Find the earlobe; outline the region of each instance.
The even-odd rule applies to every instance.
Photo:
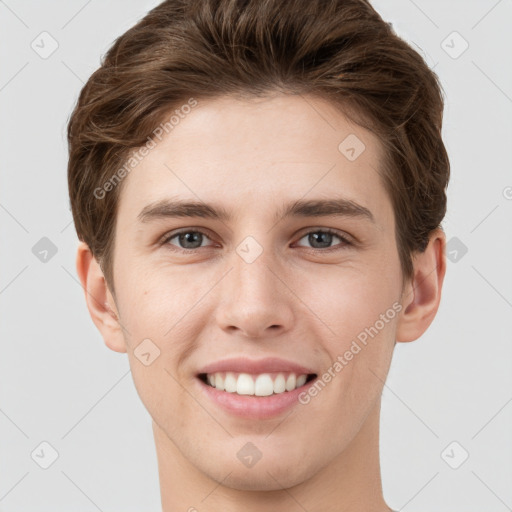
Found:
[[[403,309],[398,322],[396,337],[396,342],[407,342],[416,340],[426,331],[435,317],[440,303],[442,287],[446,270],[446,257],[445,253],[446,239],[443,229],[438,228],[431,234],[428,246],[424,252],[415,254],[413,260],[414,274],[412,279],[404,290],[402,298]]]
[[[78,275],[84,290],[86,302],[91,318],[103,337],[105,343],[111,350],[123,353],[127,351],[119,319],[119,315],[116,309],[114,301],[107,284],[100,266],[93,255],[89,247],[84,242],[80,242],[77,252],[76,263],[76,267]]]

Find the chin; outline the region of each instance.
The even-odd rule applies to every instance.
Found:
[[[312,477],[315,473],[315,469],[320,469],[321,464],[315,461],[319,468],[315,468],[315,462],[306,457],[302,459],[298,459],[297,452],[287,455],[276,450],[271,458],[265,460],[264,456],[251,467],[245,467],[243,463],[236,459],[225,460],[223,464],[200,469],[210,477],[224,486],[241,491],[276,491],[291,488],[302,483]]]
[[[254,468],[248,469],[241,469],[239,468],[233,469],[227,478],[221,479],[222,485],[234,489],[242,491],[278,491],[296,486],[303,482],[305,478],[293,472],[287,471],[276,471],[275,467],[262,467],[259,469]]]

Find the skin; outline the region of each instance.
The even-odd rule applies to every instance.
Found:
[[[78,248],[77,268],[92,319],[110,350],[127,353],[136,388],[152,419],[158,460],[163,511],[236,512],[242,505],[245,512],[342,511],[384,512],[390,510],[383,499],[379,463],[379,419],[381,395],[396,342],[410,342],[420,337],[430,325],[438,309],[446,266],[444,231],[433,231],[426,252],[414,255],[414,276],[404,287],[396,243],[393,210],[377,170],[384,153],[380,141],[371,132],[351,123],[330,104],[319,98],[277,95],[243,101],[229,96],[200,102],[125,179],[119,204],[114,261],[115,298],[106,283],[98,263],[84,242]],[[257,421],[244,419],[225,412],[202,395],[196,373],[201,366],[231,356],[263,357],[272,355],[314,368],[321,376],[347,351],[356,337],[396,303],[403,309],[306,405],[297,405],[279,417]],[[276,222],[273,218],[283,204],[300,199],[328,199],[343,196],[371,210],[375,223],[359,217],[282,218]],[[137,220],[142,209],[153,201],[171,197],[221,205],[234,215],[227,221],[199,218],[162,218],[146,222]],[[207,230],[207,234],[190,250],[177,237],[159,246],[158,240],[182,228]],[[355,161],[349,161],[337,147],[350,134],[355,134],[367,147]],[[264,248],[260,256],[248,264],[235,250],[250,235]],[[133,352],[148,337],[161,352],[149,366],[143,365]],[[252,468],[243,466],[236,454],[247,442],[252,442],[263,456]],[[306,236],[329,227],[354,242],[349,246],[335,236],[322,247]]]

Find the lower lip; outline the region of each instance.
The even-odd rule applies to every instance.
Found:
[[[217,405],[229,413],[243,418],[252,419],[263,419],[272,418],[278,416],[294,406],[301,404],[298,400],[299,395],[310,387],[314,380],[292,391],[260,397],[261,396],[241,395],[219,390],[203,382],[201,379],[197,378],[202,391],[205,395]]]

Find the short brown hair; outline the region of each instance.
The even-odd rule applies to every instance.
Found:
[[[142,146],[153,131],[172,110],[192,97],[199,100],[227,95],[246,97],[267,95],[273,92],[314,95],[332,102],[351,120],[375,133],[383,144],[386,156],[379,170],[393,206],[396,224],[396,240],[404,280],[413,277],[412,253],[425,250],[431,232],[439,226],[446,212],[446,192],[450,170],[449,160],[441,135],[443,108],[442,89],[437,76],[418,53],[399,37],[366,0],[166,0],[115,41],[81,91],[68,125],[69,158],[68,181],[73,218],[79,239],[85,241],[100,264],[110,288],[114,291],[112,260],[117,209],[122,182],[99,199],[95,191],[110,179],[136,149]]]

